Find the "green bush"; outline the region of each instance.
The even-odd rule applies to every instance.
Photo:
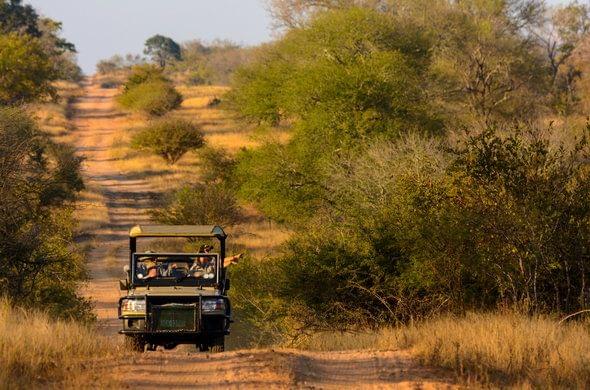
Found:
[[[205,143],[203,134],[198,126],[191,122],[186,120],[173,118],[163,118],[149,124],[135,135],[132,140],[132,146],[137,149],[147,150],[164,158],[168,164],[174,164],[186,153],[191,150],[201,148]]]
[[[121,107],[134,111],[143,113],[152,116],[162,116],[170,111],[180,107],[183,99],[181,94],[171,85],[167,83],[158,81],[151,81],[137,85],[121,94],[117,100]]]
[[[203,181],[206,183],[214,183],[227,185],[229,187],[235,187],[234,176],[235,178],[236,161],[233,157],[229,155],[225,149],[221,148],[207,147],[202,150],[199,154],[201,160],[202,174]]]
[[[122,108],[152,116],[162,116],[170,111],[179,107],[182,103],[182,95],[177,91],[169,80],[164,77],[162,70],[152,65],[137,65],[132,68],[132,72],[125,83],[122,94],[117,97],[117,102]]]
[[[6,296],[19,304],[40,306],[55,316],[92,316],[89,304],[77,295],[79,281],[86,278],[84,259],[77,249],[74,240],[74,223],[71,203],[83,186],[80,171],[81,159],[75,155],[73,148],[53,142],[39,130],[33,120],[22,110],[2,108],[0,112],[0,172],[3,184],[0,188],[0,295]]]
[[[153,219],[161,223],[177,225],[205,225],[218,224],[224,226],[235,224],[240,218],[240,210],[234,194],[219,184],[196,184],[198,185],[185,186],[165,197],[160,208],[156,209],[152,212]]]
[[[124,90],[127,91],[132,89],[142,84],[150,82],[170,82],[163,74],[162,69],[155,66],[147,64],[137,65],[131,68],[131,73],[128,78],[124,85]]]
[[[58,76],[49,57],[38,40],[25,36],[21,36],[15,33],[0,36],[0,105],[13,105],[28,102],[55,95],[55,89],[51,84]]]

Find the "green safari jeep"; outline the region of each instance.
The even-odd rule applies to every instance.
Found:
[[[220,352],[224,350],[225,336],[229,334],[231,319],[231,306],[227,294],[230,279],[226,279],[224,264],[226,234],[220,226],[191,226],[137,225],[130,230],[130,251],[129,266],[124,267],[128,277],[120,282],[120,289],[127,292],[119,301],[118,314],[122,322],[122,328],[119,333],[125,335],[126,346],[135,351],[155,350],[158,345],[170,350],[180,344],[195,344],[200,351]],[[219,253],[210,253],[210,247],[198,253],[169,253],[137,252],[138,239],[182,237],[193,240],[200,238],[219,240]]]

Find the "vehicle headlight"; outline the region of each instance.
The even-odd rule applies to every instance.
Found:
[[[121,302],[121,310],[122,314],[145,314],[146,308],[146,303],[145,299],[123,299]]]
[[[204,299],[202,302],[202,312],[206,314],[211,313],[219,313],[224,314],[226,310],[226,306],[225,301],[226,300],[218,298],[216,299]]]

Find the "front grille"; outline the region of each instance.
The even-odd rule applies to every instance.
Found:
[[[199,330],[199,303],[197,297],[190,299],[178,299],[178,296],[172,303],[170,298],[166,299],[153,297],[149,301],[148,309],[149,317],[149,327],[151,331],[158,332],[181,332],[186,331],[193,332]]]

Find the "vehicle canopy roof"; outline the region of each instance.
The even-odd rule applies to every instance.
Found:
[[[129,235],[131,238],[144,237],[208,237],[225,238],[227,235],[221,227],[216,225],[136,225],[130,229]]]

